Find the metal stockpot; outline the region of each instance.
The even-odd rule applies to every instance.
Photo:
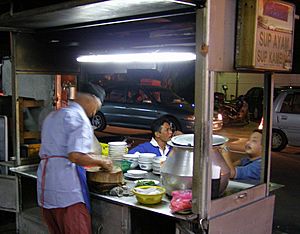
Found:
[[[192,189],[193,164],[194,146],[193,148],[194,134],[185,134],[178,136],[177,135],[174,141],[173,137],[170,144],[173,148],[169,155],[167,159],[162,166],[161,171],[162,185],[166,188],[166,192],[169,196],[175,190],[181,190]],[[228,184],[230,176],[230,170],[222,156],[219,152],[216,146],[224,144],[228,139],[224,137],[217,135],[213,135],[213,153],[211,156],[213,166],[214,165],[221,166],[221,173],[219,193],[220,195],[223,194]],[[181,145],[175,143],[180,143],[181,137],[183,140]]]

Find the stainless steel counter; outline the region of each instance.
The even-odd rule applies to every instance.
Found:
[[[161,202],[161,203],[153,205],[145,205],[141,204],[136,200],[135,196],[125,196],[121,197],[113,196],[102,195],[95,193],[91,193],[92,197],[108,201],[108,202],[112,202],[124,205],[131,207],[142,209],[168,216],[183,220],[192,220],[198,217],[194,214],[182,215],[172,214],[169,207],[170,201],[166,196],[164,196]]]
[[[143,205],[138,203],[135,197],[136,196],[125,196],[121,197],[104,195],[90,192],[91,196],[94,198],[105,200],[109,202],[118,203],[122,205],[126,205],[132,207],[138,208],[165,215],[185,220],[190,220],[196,218],[196,215],[193,214],[189,215],[175,215],[170,212],[169,203],[170,203],[170,199],[168,199],[165,195],[161,203],[154,205]],[[11,171],[19,175],[37,179],[37,173],[36,175],[38,164],[33,164],[35,165],[27,165],[16,167],[14,167],[10,168]],[[133,181],[125,179],[126,185],[132,189],[135,185]],[[157,176],[151,173],[150,172],[147,178],[151,178],[159,180],[159,176]]]
[[[9,168],[9,170],[19,175],[29,177],[36,179],[37,177],[37,172],[38,164],[33,164],[29,165],[25,165],[16,167],[13,167]]]
[[[146,210],[157,213],[183,220],[192,220],[196,218],[195,214],[186,215],[182,215],[172,214],[169,207],[170,199],[166,196],[164,196],[162,202],[158,204],[154,205],[145,205],[141,204],[136,200],[135,196],[125,196],[121,197],[115,196],[104,195],[92,192],[91,193],[92,198],[104,200],[113,203]],[[34,164],[35,165],[27,165],[16,167],[11,167],[9,170],[21,176],[24,176],[36,179],[37,177],[36,173],[38,165]],[[229,195],[249,188],[255,185],[253,185],[234,181],[229,181],[225,194]],[[125,179],[126,185],[130,188],[134,188],[134,181],[128,180]],[[147,178],[151,179],[150,178],[158,180],[160,179],[159,176],[155,175],[149,172]],[[272,184],[270,185],[276,186],[276,184]]]

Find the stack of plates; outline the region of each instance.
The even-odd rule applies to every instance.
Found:
[[[119,141],[115,142],[109,142],[108,145],[109,146],[108,155],[112,160],[122,160],[124,154],[126,154],[127,150],[127,143],[122,141]]]
[[[160,174],[162,164],[164,163],[167,158],[164,156],[157,156],[152,159],[152,164],[153,174]]]

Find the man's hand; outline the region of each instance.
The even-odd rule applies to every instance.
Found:
[[[99,162],[100,160],[99,165],[100,167],[108,171],[112,171],[113,167],[113,162],[111,160],[107,159],[100,159]]]
[[[173,132],[173,136],[183,135],[182,134],[184,133],[182,132],[177,130]]]
[[[97,166],[109,171],[111,171],[113,167],[113,165],[112,161],[108,159],[99,158],[93,158],[93,155],[80,153],[78,152],[72,152],[70,153],[69,153],[68,157],[70,161],[81,166],[85,166],[92,167]]]
[[[226,147],[221,147],[219,150],[219,151],[223,157],[230,170],[230,178],[234,178],[236,173],[234,164],[233,164],[231,159],[230,154],[228,147],[224,146]]]

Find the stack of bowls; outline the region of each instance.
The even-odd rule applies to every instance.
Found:
[[[139,154],[124,154],[123,156],[123,160],[127,160],[127,161],[131,162],[131,164],[130,168],[133,169],[137,167],[138,166],[138,162]]]
[[[160,174],[161,168],[161,167],[166,160],[168,158],[164,156],[157,156],[153,158],[152,161],[152,167],[153,171],[151,171],[155,174]]]
[[[157,155],[153,153],[140,153],[139,156],[138,162],[139,166],[142,170],[151,171],[152,169],[152,162],[153,158]]]
[[[108,157],[113,161],[115,166],[117,166],[121,167],[121,163],[123,158],[123,155],[127,153],[127,143],[122,141],[117,141],[115,142],[108,142],[109,149],[108,150]]]

